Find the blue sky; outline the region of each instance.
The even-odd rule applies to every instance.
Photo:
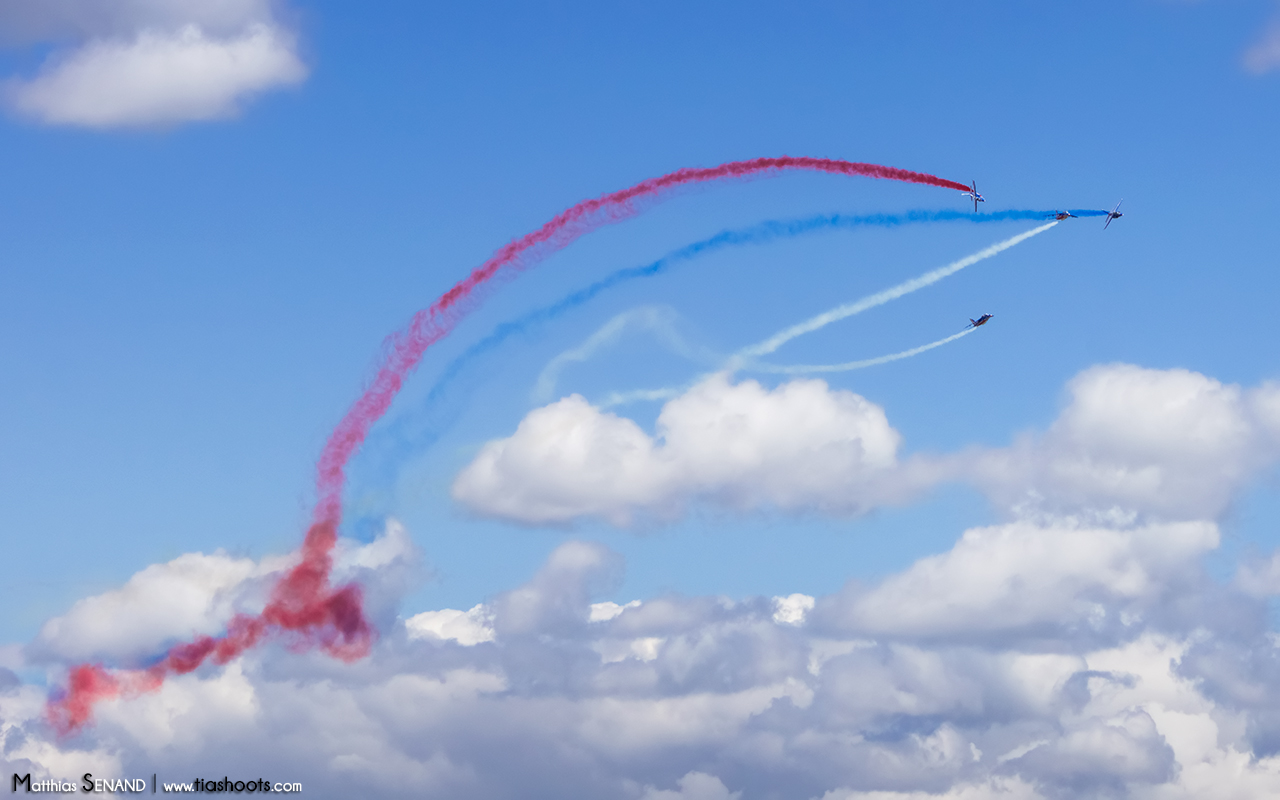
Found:
[[[321,4],[295,8],[313,73],[303,85],[260,98],[232,120],[157,129],[94,131],[46,127],[12,117],[6,125],[6,365],[5,528],[21,562],[40,565],[52,547],[58,567],[22,577],[10,635],[29,636],[50,612],[147,564],[195,548],[263,554],[290,547],[304,518],[311,462],[325,433],[357,391],[382,338],[494,249],[574,202],[672,169],[768,154],[811,154],[903,166],[961,180],[978,178],[992,208],[1109,207],[1124,196],[1130,215],[1105,237],[1081,221],[933,291],[846,327],[852,341],[944,314],[960,322],[981,311],[997,311],[999,325],[944,352],[838,380],[888,406],[901,426],[911,398],[946,396],[964,426],[923,419],[907,433],[915,447],[1004,442],[1016,430],[1052,419],[1064,380],[1086,364],[1114,361],[1196,369],[1223,380],[1256,383],[1277,369],[1255,345],[1274,334],[1269,272],[1274,78],[1241,69],[1241,53],[1262,34],[1267,4],[1142,4],[1085,9],[1003,7],[977,15],[937,5],[924,12],[845,3],[784,15],[724,7],[608,12],[584,7],[366,11],[354,16]],[[815,212],[957,207],[962,200],[944,191],[798,176],[699,191],[562,255],[523,278],[460,332],[460,339],[519,310],[524,292],[552,297],[610,268],[630,266],[725,227]],[[808,263],[810,242],[777,251],[767,266],[808,287],[845,268],[862,272],[853,293],[956,258],[997,235],[948,225],[945,231],[833,236],[822,263]],[[443,501],[394,509],[419,525],[442,581],[425,589],[455,604],[502,588],[475,573],[526,574],[557,534],[506,532],[480,546]],[[672,291],[721,292],[731,265],[693,287],[646,286],[601,303],[546,335],[571,343],[614,310],[665,301],[712,339],[719,326],[761,317],[765,287],[682,307]],[[733,593],[771,588],[769,560],[734,570]],[[501,410],[458,421],[481,437],[503,433]],[[793,306],[770,317],[775,326],[820,308],[800,291]],[[834,361],[880,351],[824,341]],[[685,536],[666,534],[626,546],[668,549]],[[617,364],[595,363],[587,380],[607,386]],[[7,54],[15,71],[33,60],[31,45]],[[885,344],[925,342],[943,324]],[[550,357],[555,345],[520,354],[520,361]],[[861,540],[850,556],[881,548]]]
[[[997,318],[973,336],[911,359],[825,379],[881,408],[903,441],[898,455],[949,458],[1009,448],[1023,434],[1046,431],[1071,403],[1070,380],[1093,366],[1123,363],[1157,371],[1183,369],[1250,390],[1277,378],[1276,199],[1280,6],[1260,1],[1037,4],[710,3],[382,5],[228,2],[192,21],[158,0],[90,18],[69,1],[42,18],[15,5],[0,9],[8,110],[0,125],[0,239],[4,245],[0,308],[0,525],[8,568],[0,638],[14,653],[78,600],[114,590],[141,570],[195,552],[258,560],[294,549],[309,519],[314,461],[328,433],[369,378],[384,338],[502,245],[575,203],[676,169],[769,155],[810,155],[886,164],[979,184],[990,209],[1112,208],[1123,196],[1125,216],[1104,232],[1100,220],[1075,219],[934,286],[789,345],[779,363],[832,363],[880,355],[945,337],[984,311]],[[565,541],[600,542],[625,559],[625,576],[594,598],[833,596],[851,579],[871,586],[953,546],[965,529],[1015,519],[993,488],[955,476],[863,515],[809,508],[732,508],[697,495],[675,516],[621,527],[587,513],[547,527],[455,501],[450,488],[486,442],[510,436],[539,402],[529,395],[542,368],[622,313],[655,307],[691,345],[724,355],[815,313],[938,267],[1032,225],[952,223],[826,233],[721,252],[617,290],[480,358],[429,408],[425,399],[447,362],[499,325],[606,275],[731,228],[818,214],[966,208],[956,191],[867,180],[796,174],[685,191],[634,219],[592,234],[501,287],[425,360],[351,469],[347,536],[368,544],[392,518],[404,524],[423,565],[400,589],[392,616],[486,604],[529,579]],[[264,75],[201,107],[169,99],[93,123],[56,117],[78,111],[38,81],[94,46],[189,24],[215,42],[243,29],[274,31]],[[1226,587],[1244,558],[1268,558],[1278,544],[1274,460],[1252,469],[1210,513],[1224,540],[1193,559]],[[561,375],[554,400],[575,392],[596,405],[611,392],[687,383],[707,370],[636,331]],[[652,434],[660,402],[611,409]],[[34,655],[9,665],[37,682]]]

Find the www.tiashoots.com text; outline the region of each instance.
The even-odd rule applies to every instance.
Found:
[[[185,783],[159,782],[154,774],[149,781],[145,778],[126,778],[112,779],[96,778],[90,773],[85,773],[80,781],[55,779],[33,780],[30,773],[21,776],[14,772],[12,779],[12,792],[17,792],[21,789],[28,793],[115,793],[130,794],[162,791],[168,793],[255,793],[259,792],[300,793],[303,785],[299,782],[277,782],[261,779],[247,781],[233,780],[227,777],[214,780],[201,778]]]

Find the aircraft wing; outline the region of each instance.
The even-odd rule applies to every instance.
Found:
[[[1123,198],[1116,206],[1113,211],[1108,214],[1106,221],[1104,225],[1104,230],[1108,228],[1111,221],[1115,219],[1119,216],[1117,213],[1120,206],[1123,202]]]

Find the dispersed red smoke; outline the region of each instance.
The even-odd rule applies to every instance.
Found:
[[[156,690],[168,675],[190,673],[211,657],[216,664],[226,664],[269,634],[281,636],[298,649],[320,648],[341,660],[352,661],[369,654],[376,633],[364,616],[361,589],[355,584],[331,588],[332,553],[342,515],[341,499],[347,463],[385,412],[427,349],[450,332],[474,304],[473,292],[499,274],[521,270],[597,228],[635,215],[640,201],[653,201],[677,187],[730,178],[742,178],[790,170],[810,171],[902,181],[967,191],[969,186],[930,175],[891,167],[831,159],[783,156],[727,163],[711,168],[685,168],[573,206],[536,230],[506,245],[388,339],[388,352],[370,386],[350,408],[328,439],[317,464],[317,504],[301,550],[301,560],[275,586],[261,615],[236,615],[222,637],[204,637],[173,647],[160,662],[144,670],[109,672],[99,665],[78,665],[71,670],[65,694],[49,700],[46,716],[61,735],[72,733],[89,722],[96,701]]]
[[[51,701],[46,709],[49,720],[61,734],[81,727],[90,719],[93,705],[98,701],[113,698],[121,692],[119,682],[99,665],[85,665],[75,666],[70,672],[65,696],[59,701]]]
[[[225,664],[259,642],[270,631],[301,650],[317,647],[346,662],[368,655],[375,633],[363,614],[361,588],[353,584],[334,588],[329,585],[333,547],[336,542],[336,521],[323,521],[312,524],[302,548],[301,559],[273,588],[268,603],[259,615],[236,614],[221,637],[203,636],[171,648],[160,661],[145,669],[108,672],[100,665],[79,665],[71,670],[65,694],[49,701],[46,716],[61,736],[77,731],[91,719],[93,706],[99,701],[121,696],[133,696],[158,689],[168,676],[190,673],[211,658],[215,664]]]

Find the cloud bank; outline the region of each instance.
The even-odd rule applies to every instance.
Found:
[[[870,588],[851,586],[829,597],[730,598],[666,596],[625,604],[593,601],[616,582],[619,558],[595,542],[566,542],[528,582],[469,612],[432,611],[385,624],[372,657],[351,667],[274,646],[253,651],[230,665],[175,678],[155,694],[103,703],[96,726],[72,741],[58,742],[40,717],[44,694],[34,686],[0,687],[0,769],[38,776],[127,775],[157,770],[172,781],[216,771],[301,781],[311,796],[530,798],[907,798],[1256,797],[1280,792],[1280,660],[1262,600],[1205,579],[1197,560],[1220,536],[1213,522],[1108,529],[1020,522],[966,531],[954,547]],[[101,636],[131,630],[126,616],[101,619]]]
[[[266,90],[300,83],[308,73],[298,53],[296,36],[281,22],[268,0],[220,0],[191,4],[176,0],[142,0],[107,4],[61,1],[33,4],[10,0],[0,5],[0,27],[19,40],[56,43],[52,53],[32,78],[12,78],[5,84],[5,96],[13,111],[45,124],[103,128],[161,126],[235,116],[247,99]]]

